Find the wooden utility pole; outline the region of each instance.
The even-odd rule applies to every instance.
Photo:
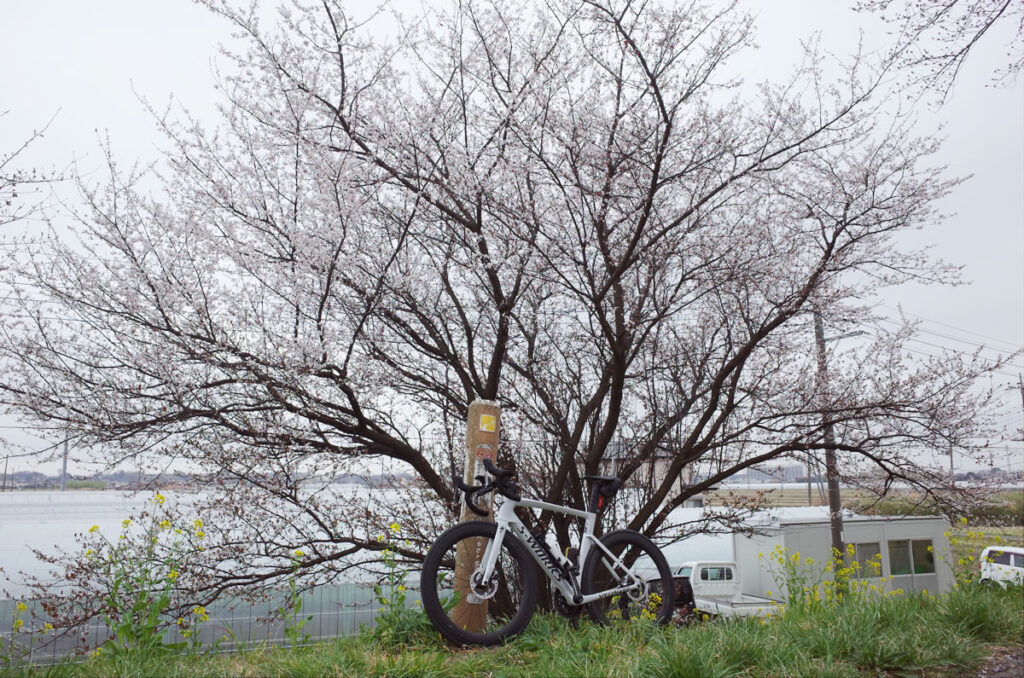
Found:
[[[832,422],[826,407],[822,409],[825,449],[825,468],[828,491],[828,498],[831,538],[831,546],[834,552],[836,571],[843,565],[844,546],[843,541],[843,529],[839,483],[839,477],[835,453],[835,441]],[[828,389],[828,379],[824,330],[820,313],[814,312],[814,326],[817,354],[819,384],[818,388],[821,393],[821,403],[825,405],[824,399]]]
[[[479,632],[485,630],[488,611],[488,600],[473,595],[470,584],[470,578],[481,562],[487,540],[481,538],[461,542],[456,553],[455,580],[455,590],[458,595],[458,601],[452,611],[451,618],[457,627],[473,632]],[[479,484],[475,477],[486,475],[482,460],[486,458],[496,463],[500,428],[500,406],[494,401],[474,400],[469,407],[466,442],[467,446],[465,463],[464,480],[467,484]],[[460,521],[479,520],[493,521],[493,514],[486,517],[476,515],[464,504]],[[481,504],[483,508],[491,509],[493,505],[493,495],[489,495]]]

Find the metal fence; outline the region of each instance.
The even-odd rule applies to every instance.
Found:
[[[0,600],[0,625],[0,655],[33,664],[53,663],[86,649],[99,647],[109,635],[109,628],[102,623],[91,624],[72,635],[42,634],[39,629],[46,622],[38,601],[24,600],[27,610],[18,614],[15,600]],[[282,619],[278,611],[287,602],[287,592],[283,591],[266,601],[254,603],[240,599],[227,599],[213,603],[205,609],[210,619],[198,626],[197,637],[204,648],[217,648],[227,651],[249,648],[266,644],[279,645],[287,641],[285,630],[296,621]],[[302,594],[302,608],[295,620],[310,618],[302,627],[300,637],[308,634],[310,643],[358,634],[362,629],[374,629],[379,608],[371,585],[358,582],[318,587]],[[184,640],[178,628],[173,625],[165,634],[164,643],[175,643]],[[413,606],[418,599],[418,592],[409,590],[406,595],[406,605]],[[15,619],[24,621],[20,629],[15,628]]]

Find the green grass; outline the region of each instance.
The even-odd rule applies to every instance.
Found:
[[[584,622],[577,631],[557,616],[537,615],[524,634],[502,648],[449,649],[423,624],[411,624],[398,640],[385,646],[371,633],[297,649],[262,648],[238,653],[152,656],[118,664],[101,656],[81,663],[65,663],[50,667],[0,671],[0,675],[65,676],[505,676],[544,677],[569,676],[793,676],[956,675],[979,667],[993,647],[1024,643],[1024,617],[1021,591],[963,584],[946,596],[861,597],[816,615],[793,610],[774,620],[756,619],[667,628],[640,626],[625,630],[600,629]]]
[[[70,480],[66,482],[66,488],[69,490],[101,490],[106,489],[107,486],[105,482],[101,481],[81,480]]]

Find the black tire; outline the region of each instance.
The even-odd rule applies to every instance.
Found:
[[[497,527],[492,523],[474,521],[457,524],[441,535],[428,551],[421,575],[421,601],[428,618],[445,639],[457,645],[493,645],[501,643],[523,631],[532,616],[537,600],[537,576],[535,564],[520,543],[509,533],[504,537],[495,574],[497,581],[490,587],[484,587],[487,597],[480,602],[464,602],[470,593],[469,582],[455,584],[455,564],[460,548],[471,558],[470,572],[475,572],[488,542],[493,539]],[[466,615],[477,615],[476,623],[483,626],[477,630],[466,630]],[[482,605],[484,613],[480,619],[480,608],[471,605]]]
[[[633,591],[589,603],[586,607],[591,618],[600,625],[611,625],[628,623],[641,619],[654,619],[659,624],[665,625],[670,622],[674,614],[675,588],[670,568],[663,554],[653,542],[638,533],[628,530],[613,531],[600,539],[601,543],[629,567],[640,560],[643,576]],[[589,552],[582,572],[581,585],[584,594],[592,594],[625,584],[622,571],[613,571],[603,551],[595,546]]]

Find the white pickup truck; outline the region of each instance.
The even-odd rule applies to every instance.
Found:
[[[984,583],[996,583],[1005,588],[1008,585],[1024,585],[1024,547],[1000,546],[987,546],[982,552],[979,558],[980,566],[980,580]]]
[[[737,563],[727,561],[691,561],[683,563],[676,568],[674,575],[676,590],[676,605],[690,613],[701,613],[723,617],[763,616],[778,612],[781,602],[769,598],[742,593]]]

